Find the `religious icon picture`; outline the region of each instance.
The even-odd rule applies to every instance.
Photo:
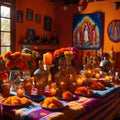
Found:
[[[27,20],[31,20],[32,22],[33,18],[33,10],[28,8],[26,10],[26,18]]]
[[[120,42],[120,20],[114,19],[116,20],[111,21],[108,26],[108,35],[111,41],[116,42]]]
[[[51,31],[52,27],[52,18],[48,16],[44,16],[44,30],[49,31]]]
[[[74,47],[76,47],[80,49],[91,50],[89,49],[97,50],[101,48],[102,41],[103,37],[102,35],[103,25],[103,13],[101,12],[94,12],[96,13],[86,14],[75,14],[73,17],[73,39],[72,43]]]

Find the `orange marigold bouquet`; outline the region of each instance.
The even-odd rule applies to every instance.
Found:
[[[10,69],[17,70],[19,69],[21,71],[26,71],[32,68],[36,67],[36,60],[35,56],[31,55],[33,54],[26,53],[16,52],[12,53],[11,51],[7,51],[4,55],[0,55],[0,60],[1,64],[5,64],[5,67]]]

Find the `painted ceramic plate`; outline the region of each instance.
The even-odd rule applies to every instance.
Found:
[[[13,105],[5,104],[3,103],[7,98],[2,101],[3,108],[4,107],[17,108],[25,107],[26,106],[30,104],[32,102],[30,100],[24,104],[19,104]]]
[[[66,102],[62,101],[59,101],[64,105],[62,107],[56,108],[49,108],[42,106],[43,110],[44,109],[52,111],[59,111],[66,108],[67,106]],[[42,103],[40,104],[42,105]]]
[[[108,35],[110,39],[114,42],[119,42],[120,40],[120,20],[114,20],[110,22],[108,26]]]

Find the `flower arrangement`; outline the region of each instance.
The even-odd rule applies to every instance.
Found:
[[[26,71],[32,68],[36,67],[36,57],[32,54],[27,53],[17,52],[12,53],[11,51],[7,51],[4,55],[0,55],[0,63],[5,65],[5,67],[9,69],[18,70],[19,69],[21,71]]]
[[[73,47],[65,47],[67,48],[62,48],[55,50],[53,55],[55,56],[53,57],[68,57],[74,59],[72,58],[77,59],[79,55],[79,52],[77,48]]]
[[[74,47],[67,47],[65,48],[61,48],[54,51],[53,55],[54,59],[57,58],[66,57],[70,57],[68,58],[72,59],[74,65],[78,70],[78,72],[82,63],[82,58],[81,60],[82,54],[83,53],[80,53],[78,49]]]

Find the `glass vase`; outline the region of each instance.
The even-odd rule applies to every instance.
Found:
[[[58,88],[58,92],[62,92],[68,90],[69,86],[69,79],[66,73],[66,59],[64,58],[60,58],[59,61],[59,66],[58,67],[59,71],[55,74],[54,78],[55,76],[55,81]]]
[[[11,89],[14,90],[16,90],[17,85],[21,84],[20,83],[21,76],[20,75],[20,70],[12,70],[11,68],[9,76],[9,81],[11,85]]]
[[[43,62],[41,59],[39,62],[39,68],[34,71],[34,80],[35,88],[37,88],[37,94],[40,95],[44,94],[45,92],[45,87],[47,86],[48,82],[48,75],[47,71],[44,70]]]
[[[69,78],[69,88],[71,91],[74,87],[74,85],[76,82],[77,69],[72,65],[72,60],[74,60],[67,57],[66,58],[66,72],[67,70],[66,74]]]
[[[30,78],[31,74],[30,76],[30,70],[26,70],[28,71],[23,71],[22,73],[22,77],[23,79],[28,78]]]

